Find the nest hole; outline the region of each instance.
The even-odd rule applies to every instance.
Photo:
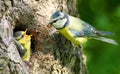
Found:
[[[18,24],[16,24],[14,30],[13,31],[14,33],[18,31],[25,31],[27,29],[26,35],[27,34],[28,35],[32,34],[32,32],[29,28],[28,30],[29,25],[20,23]],[[34,50],[35,48],[35,39],[34,34],[31,38],[31,48],[32,54],[36,51]]]

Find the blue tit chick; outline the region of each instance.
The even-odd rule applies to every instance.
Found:
[[[33,35],[27,35],[26,33],[27,29],[26,31],[19,31],[15,32],[14,36],[16,40],[15,41],[17,45],[18,50],[20,54],[20,56],[21,56],[23,61],[29,61],[30,59],[31,51],[31,47],[30,49],[31,45],[31,36]]]
[[[76,46],[81,45],[79,44],[83,44],[90,38],[92,38],[102,41],[112,44],[117,45],[117,42],[112,39],[106,38],[103,36],[113,35],[113,34],[112,32],[108,32],[96,30],[93,26],[89,24],[78,18],[74,17],[62,12],[58,11],[57,11],[53,13],[50,18],[50,23],[46,26],[49,27],[54,26],[62,35],[70,41]]]

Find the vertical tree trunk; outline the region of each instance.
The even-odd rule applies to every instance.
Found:
[[[76,5],[76,0],[1,0],[0,3],[0,28],[0,73],[3,74],[87,74],[87,72],[86,65],[84,61],[82,49],[80,46],[76,48],[73,47],[71,43],[67,40],[53,28],[51,29],[49,29],[45,26],[48,24],[49,20],[49,18],[54,11],[59,10],[66,12],[74,16],[78,16]],[[33,51],[35,52],[31,55],[31,59],[27,68],[22,61],[19,56],[19,54],[16,48],[16,46],[14,42],[13,32],[20,30],[26,30],[24,29],[28,29],[29,32],[33,34],[32,40],[32,44],[31,46]]]

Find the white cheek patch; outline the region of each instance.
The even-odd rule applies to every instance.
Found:
[[[59,20],[52,25],[56,28],[63,28],[67,20],[66,17],[65,19]]]

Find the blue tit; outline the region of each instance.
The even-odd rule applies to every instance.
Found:
[[[33,35],[27,35],[26,33],[27,29],[26,31],[19,31],[15,32],[15,34],[14,35],[16,44],[21,57],[22,57],[22,60],[25,61],[29,61],[30,59],[31,51],[31,47],[30,49],[31,45],[31,36]]]
[[[62,12],[58,11],[57,11],[55,12],[51,15],[49,25],[48,23],[47,27],[51,27],[52,26],[56,28],[62,35],[70,41],[76,46],[81,45],[79,44],[84,44],[89,38],[93,38],[101,41],[107,42],[112,44],[117,45],[117,42],[112,39],[106,38],[102,36],[113,35],[113,33],[109,32],[101,31],[97,30],[91,25],[78,18],[74,17]]]

